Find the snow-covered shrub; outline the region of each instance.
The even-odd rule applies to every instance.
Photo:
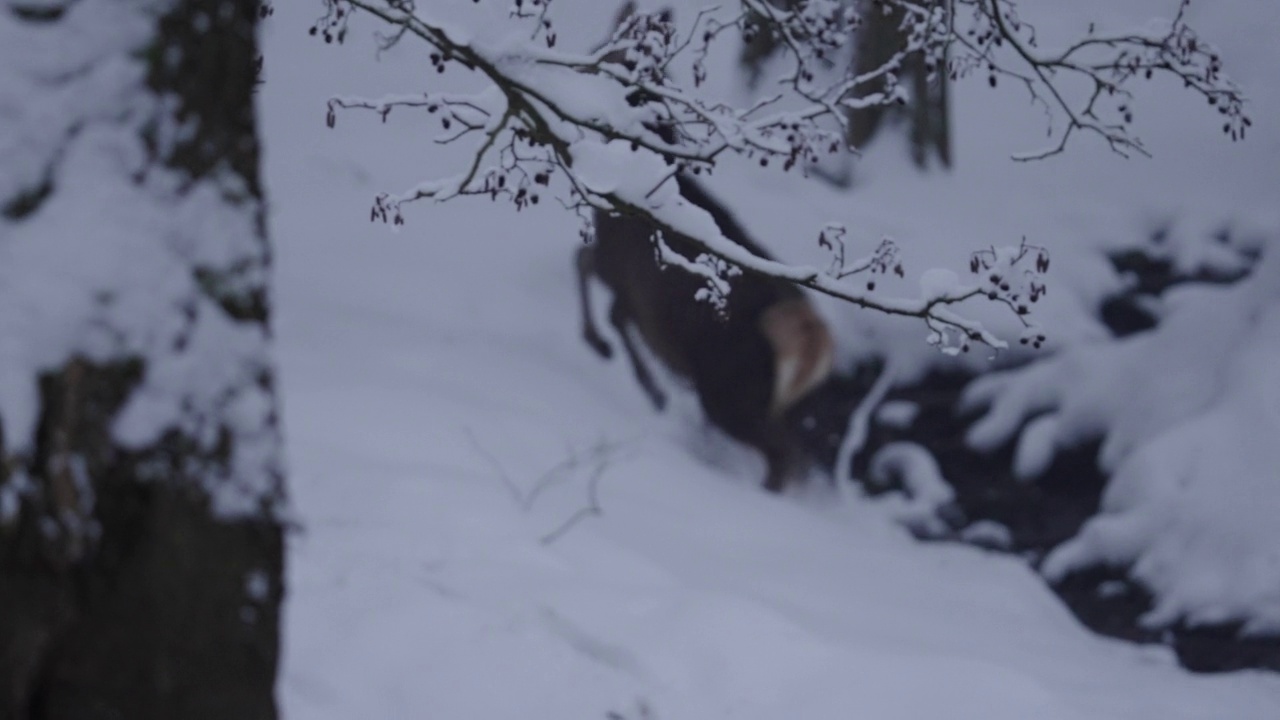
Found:
[[[1046,558],[1042,571],[1053,581],[1097,563],[1123,567],[1155,593],[1155,605],[1144,621],[1160,627],[1182,620],[1192,624],[1241,621],[1249,631],[1280,632],[1280,378],[1280,243],[1271,241],[1250,278],[1228,287],[1185,286],[1168,292],[1166,319],[1153,330],[1115,341],[1078,345],[1043,363],[979,379],[967,390],[966,403],[986,410],[967,437],[976,449],[991,449],[1017,437],[1018,474],[1032,479],[1045,469],[1056,451],[1093,437],[1104,437],[1098,463],[1112,477],[1103,499],[1102,513]]]

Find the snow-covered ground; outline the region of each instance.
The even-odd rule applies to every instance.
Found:
[[[294,508],[303,529],[292,540],[281,699],[289,718],[655,718],[1045,718],[1274,718],[1280,716],[1280,678],[1266,672],[1196,677],[1179,669],[1168,652],[1097,638],[1078,625],[1034,572],[1016,559],[965,547],[920,545],[892,522],[890,508],[819,487],[780,500],[758,490],[759,461],[702,428],[693,400],[680,397],[667,415],[655,415],[623,363],[603,363],[581,343],[570,256],[578,240],[573,219],[547,204],[523,213],[477,200],[413,208],[398,234],[367,220],[373,194],[451,172],[459,152],[434,146],[417,116],[342,116],[335,131],[323,127],[323,103],[330,95],[436,89],[424,51],[406,45],[375,62],[365,24],[339,49],[306,37],[318,9],[307,3],[279,3],[265,31],[269,67],[262,104],[273,239],[277,247],[276,318]],[[776,174],[722,170],[714,187],[786,260],[813,261],[817,231],[828,219],[843,219],[866,241],[892,233],[909,256],[908,282],[932,264],[965,268],[969,250],[1026,236],[1055,250],[1056,285],[1042,319],[1060,346],[1102,336],[1092,304],[1118,282],[1091,248],[1135,242],[1152,223],[1167,220],[1190,236],[1232,218],[1275,229],[1266,212],[1280,183],[1280,133],[1263,131],[1236,147],[1216,136],[1214,116],[1169,88],[1154,88],[1140,127],[1157,158],[1126,163],[1085,142],[1051,163],[1014,165],[1007,154],[1042,144],[1040,115],[1014,93],[964,87],[957,95],[958,169],[950,176],[919,177],[896,161],[888,144],[870,149],[853,191],[843,193]],[[1227,66],[1251,87],[1255,126],[1276,126],[1280,103],[1267,69],[1267,28],[1280,27],[1280,14],[1268,0],[1231,0],[1228,11],[1203,17],[1204,33],[1237,40],[1225,49]],[[894,351],[902,373],[932,357],[917,323],[873,321],[824,301],[849,356],[873,346]],[[1091,13],[1129,25],[1162,1],[1082,2],[1053,16],[1062,24]],[[603,26],[610,4],[578,0],[572,8],[581,27]],[[1241,363],[1266,364],[1246,352]]]

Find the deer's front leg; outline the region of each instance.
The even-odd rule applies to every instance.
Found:
[[[666,401],[665,395],[659,388],[636,346],[633,338],[629,331],[631,316],[624,301],[616,296],[610,312],[610,319],[618,333],[624,348],[632,364],[636,379],[659,411],[664,410]]]
[[[594,322],[591,307],[589,280],[596,272],[594,245],[585,245],[579,248],[576,257],[579,290],[583,327],[583,337],[587,344],[603,358],[608,359],[612,357],[612,348],[600,334]]]

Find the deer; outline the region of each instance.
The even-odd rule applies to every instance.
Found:
[[[830,330],[799,287],[782,279],[745,272],[731,277],[725,306],[719,308],[695,298],[704,281],[683,268],[665,266],[658,257],[659,227],[646,217],[597,209],[593,215],[594,238],[579,248],[576,257],[583,337],[589,347],[607,361],[614,351],[595,324],[590,291],[591,279],[598,280],[613,293],[608,318],[632,367],[637,382],[660,413],[667,401],[638,347],[633,332],[672,374],[691,384],[708,421],[734,439],[761,452],[767,465],[763,486],[772,493],[780,492],[806,472],[810,459],[798,425],[788,413],[832,375],[834,347]],[[773,259],[747,232],[730,212],[685,171],[672,177],[682,198],[709,213],[724,236],[760,258]],[[669,231],[660,235],[669,250],[693,262],[701,252],[695,240]],[[636,9],[633,1],[623,3],[614,20],[615,31]],[[676,140],[675,127],[651,127],[670,144]],[[609,57],[608,62],[626,62],[622,57]],[[670,21],[670,8],[661,15]]]
[[[636,331],[654,356],[676,376],[690,382],[707,419],[731,437],[762,452],[767,465],[763,487],[774,494],[782,491],[808,469],[808,456],[787,413],[832,375],[834,344],[829,329],[801,289],[786,280],[745,272],[729,279],[730,289],[722,310],[694,297],[704,281],[681,267],[663,266],[656,252],[658,226],[642,217],[597,210],[594,217],[594,239],[578,249],[576,259],[585,343],[603,358],[610,359],[614,351],[595,325],[590,292],[590,279],[601,281],[613,294],[608,316],[638,382],[657,410],[662,412],[667,401],[634,341],[631,331]],[[723,236],[763,259],[772,259],[725,207],[685,173],[675,175],[681,197],[711,214]],[[671,250],[693,260],[701,251],[688,236],[666,233],[661,238]]]

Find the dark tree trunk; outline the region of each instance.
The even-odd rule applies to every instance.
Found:
[[[863,147],[883,128],[887,119],[894,115],[901,115],[907,121],[913,162],[920,168],[928,167],[930,153],[934,153],[945,168],[951,165],[948,90],[947,72],[937,72],[932,79],[922,55],[914,54],[906,60],[900,76],[902,81],[907,83],[910,93],[906,106],[876,106],[850,111],[848,143],[855,148]],[[900,11],[883,12],[879,3],[869,0],[861,2],[864,21],[855,40],[855,74],[862,74],[880,67],[907,44],[900,26],[903,17]]]
[[[932,76],[921,53],[914,53],[906,59],[898,75],[908,91],[906,104],[873,106],[849,111],[846,142],[853,148],[862,148],[894,120],[905,120],[913,163],[920,168],[927,168],[933,155],[943,167],[951,167],[952,155],[949,116],[949,84],[945,66]],[[879,0],[846,0],[857,4],[863,21],[856,33],[851,74],[865,74],[882,66],[906,45],[907,40],[901,28],[903,13]],[[748,28],[740,59],[748,86],[754,88],[760,80],[764,63],[777,50],[779,39],[762,18],[753,16],[748,21]],[[846,164],[838,169],[819,167],[812,168],[816,175],[842,187],[852,182],[852,169]],[[766,0],[778,8],[792,8],[795,0]],[[936,3],[943,0],[925,0]]]
[[[0,263],[32,257],[29,268],[0,268],[0,363],[27,358],[0,368],[0,719],[274,719],[283,561],[282,494],[274,384],[267,350],[266,247],[253,102],[258,1],[180,0],[129,3],[112,0],[0,5],[0,40],[22,45],[0,50],[0,65],[14,82],[0,82],[0,107],[20,107],[18,113],[0,113],[0,156],[17,155],[28,162],[0,165]],[[41,251],[46,247],[68,248],[57,256],[76,281],[22,284],[18,273],[45,274]],[[119,261],[120,273],[101,272],[100,265]],[[15,307],[43,313],[33,323]]]

